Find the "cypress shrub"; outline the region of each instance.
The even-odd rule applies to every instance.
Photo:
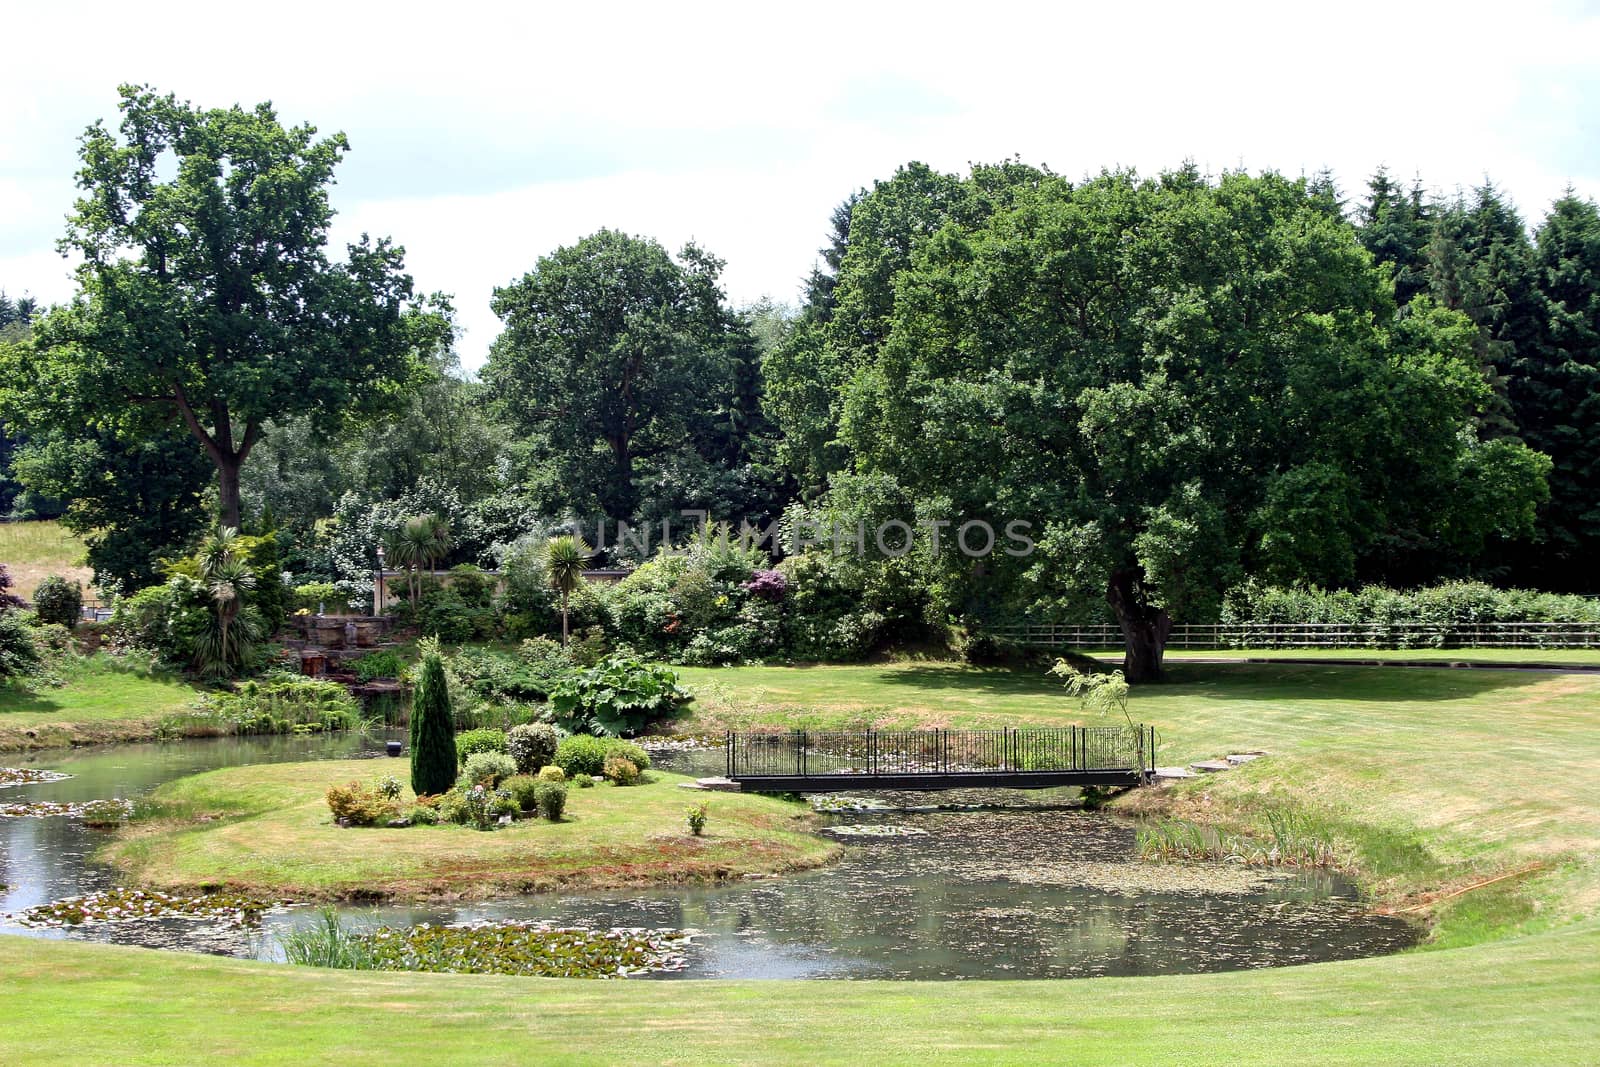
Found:
[[[457,759],[451,703],[441,657],[436,650],[425,654],[415,692],[410,726],[411,786],[417,795],[445,794],[455,782],[457,775]]]

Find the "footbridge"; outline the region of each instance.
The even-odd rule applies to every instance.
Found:
[[[799,793],[871,790],[938,790],[979,787],[1032,789],[1065,786],[1123,787],[1143,784],[1154,774],[1156,738],[1154,727],[1140,726],[955,730],[765,731],[729,732],[726,736],[726,775],[747,792]]]

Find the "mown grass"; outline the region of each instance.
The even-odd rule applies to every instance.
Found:
[[[649,783],[625,788],[606,784],[587,789],[571,788],[563,822],[526,819],[487,833],[457,825],[344,829],[334,825],[324,796],[328,785],[375,781],[381,774],[405,771],[398,761],[353,760],[234,767],[181,779],[159,789],[150,800],[145,821],[102,853],[138,883],[180,891],[222,886],[242,892],[300,899],[488,895],[567,888],[597,888],[725,879],[814,867],[836,856],[839,846],[808,833],[814,821],[807,808],[761,796],[723,794],[712,797],[704,836],[689,834],[685,808],[708,795],[677,789],[681,776],[651,771]]]
[[[204,956],[0,936],[0,1042],[8,1063],[187,1063],[391,1065],[395,1063],[907,1064],[952,1063],[1323,1065],[1348,1064],[1591,1064],[1600,1036],[1600,925],[1588,924],[1555,935],[1510,939],[1469,949],[1224,974],[1043,982],[625,982],[335,971],[225,960]]]
[[[65,656],[55,668],[63,684],[56,686],[40,682],[0,684],[0,750],[57,747],[102,742],[148,740],[155,737],[157,725],[164,717],[183,711],[196,699],[196,690],[175,677],[158,674],[101,654],[88,657]]]
[[[0,563],[6,564],[14,583],[12,591],[30,601],[39,583],[46,577],[56,574],[84,584],[87,600],[94,595],[90,587],[94,575],[85,563],[86,546],[78,536],[64,529],[57,520],[0,523]]]

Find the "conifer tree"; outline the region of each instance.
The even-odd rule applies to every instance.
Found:
[[[410,726],[411,785],[417,795],[431,795],[446,792],[455,782],[457,775],[457,759],[451,703],[441,656],[436,644],[424,651],[422,666],[414,694]]]

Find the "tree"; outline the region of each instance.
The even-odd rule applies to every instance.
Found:
[[[1591,592],[1600,590],[1600,211],[1594,201],[1579,198],[1570,192],[1558,199],[1536,235],[1535,282],[1542,309],[1544,335],[1536,355],[1519,363],[1511,391],[1520,433],[1531,446],[1549,454],[1554,462],[1549,506],[1541,517],[1541,536],[1526,566],[1546,586]]]
[[[1367,198],[1357,211],[1357,231],[1362,245],[1380,265],[1387,266],[1393,274],[1396,307],[1404,307],[1429,288],[1427,255],[1431,215],[1419,181],[1407,192],[1391,180],[1386,169],[1381,166],[1369,181]]]
[[[454,785],[457,775],[458,758],[454,737],[454,726],[450,695],[441,655],[436,640],[424,644],[421,666],[413,698],[410,727],[411,786],[418,796],[444,794]]]
[[[600,508],[612,519],[631,520],[639,500],[638,465],[696,444],[696,428],[728,419],[736,409],[737,352],[751,343],[743,324],[724,306],[718,280],[723,262],[690,244],[675,261],[656,241],[603,230],[546,256],[522,279],[495,292],[492,305],[506,327],[492,347],[483,377],[510,423],[534,442],[534,462],[548,465],[562,491],[549,510]]]
[[[81,256],[77,295],[69,307],[52,311],[39,322],[39,342],[26,366],[8,365],[8,374],[26,373],[47,398],[55,382],[69,377],[89,389],[81,398],[100,424],[131,438],[169,421],[186,427],[216,470],[222,524],[240,526],[240,470],[272,419],[303,412],[330,428],[352,414],[394,406],[417,371],[418,351],[431,348],[447,325],[438,300],[416,304],[401,250],[385,239],[349,245],[345,262],[330,262],[325,249],[332,212],[326,190],[348,145],[342,133],[319,140],[309,124],[285,129],[270,106],[203,110],[143,87],[123,86],[120,136],[96,123],[81,138],[80,198],[60,247]]]
[[[888,476],[916,500],[916,514],[948,523],[937,585],[950,613],[970,618],[978,601],[1006,588],[1011,610],[1067,595],[1103,597],[1123,630],[1129,683],[1157,679],[1172,618],[1215,618],[1223,590],[1246,575],[1264,571],[1332,585],[1354,581],[1367,560],[1403,535],[1429,547],[1470,541],[1485,530],[1527,528],[1542,490],[1541,459],[1513,440],[1486,451],[1466,432],[1487,394],[1471,358],[1472,325],[1440,307],[1419,307],[1400,327],[1380,275],[1350,229],[1300,182],[1232,173],[1210,183],[1189,166],[1148,181],[1118,171],[1077,186],[1037,172],[1017,171],[1011,191],[986,190],[986,210],[951,219],[915,244],[893,284],[885,336],[865,343],[843,399],[839,432],[857,471]],[[1034,551],[972,560],[949,547],[951,532],[976,519],[1032,522]],[[838,290],[841,310],[853,301],[847,277]]]
[[[545,564],[549,582],[561,597],[562,629],[562,642],[564,647],[569,641],[569,602],[571,594],[579,588],[583,581],[583,572],[595,551],[579,537],[570,534],[551,538],[547,546]]]

